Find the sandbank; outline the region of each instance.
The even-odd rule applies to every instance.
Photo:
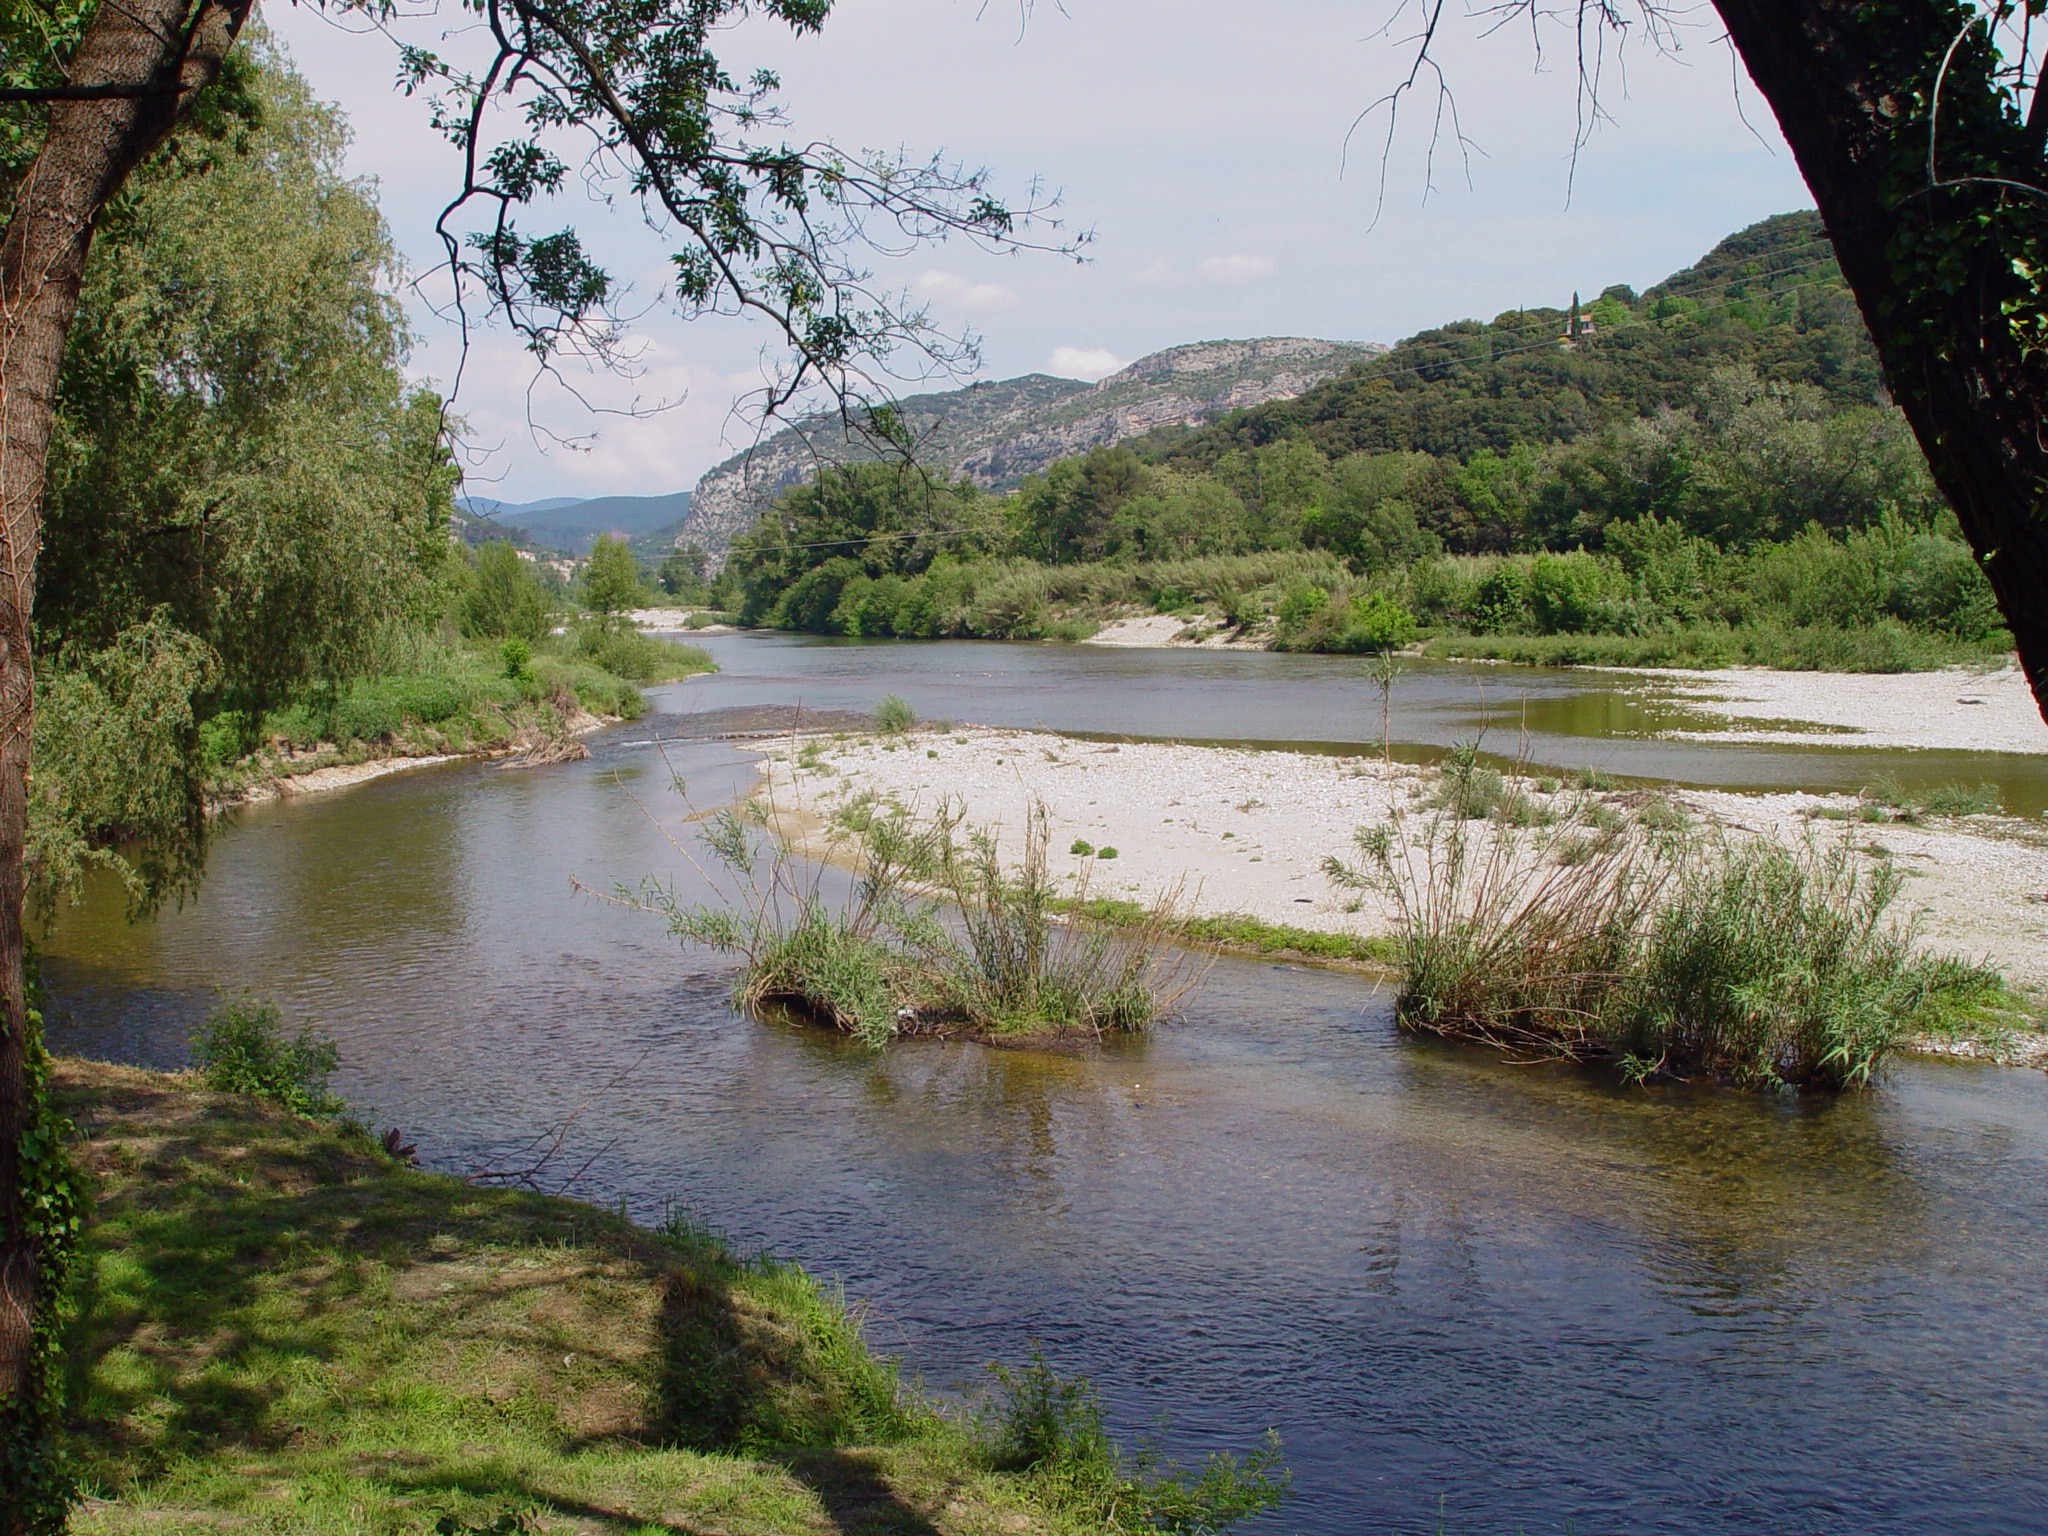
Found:
[[[1002,827],[1014,847],[1034,797],[1048,808],[1053,872],[1072,887],[1088,881],[1090,894],[1153,903],[1178,890],[1187,910],[1203,915],[1239,914],[1306,929],[1369,935],[1390,933],[1394,916],[1384,895],[1334,889],[1322,871],[1330,854],[1357,862],[1354,832],[1383,822],[1397,807],[1415,814],[1435,783],[1434,771],[1362,758],[1156,743],[1104,744],[1039,733],[971,727],[940,734],[819,741],[815,750],[763,764],[778,805],[827,817],[850,796],[870,794],[927,812],[949,799],[963,807],[969,823]],[[1901,909],[1920,913],[1925,943],[1998,963],[2015,984],[2048,989],[2048,827],[2004,818],[1966,818],[1917,826],[1814,820],[1815,811],[1853,805],[1845,796],[1682,791],[1671,796],[1689,813],[1743,832],[1786,839],[1847,837],[1868,857],[1891,856],[1909,875]],[[1113,859],[1069,852],[1077,840],[1117,853]]]
[[[1934,672],[1887,674],[1793,672],[1746,668],[1631,673],[1645,686],[1701,712],[1726,717],[1730,723],[1721,729],[1675,730],[1666,734],[1679,739],[2040,754],[2048,754],[2048,730],[2019,667],[2010,664],[1995,670],[1946,669]],[[1827,728],[1820,733],[1796,728],[1800,724]]]
[[[1102,646],[1140,648],[1196,648],[1208,650],[1265,650],[1269,647],[1260,639],[1229,638],[1236,632],[1205,616],[1188,618],[1158,613],[1112,620],[1105,623],[1091,636],[1078,643]]]

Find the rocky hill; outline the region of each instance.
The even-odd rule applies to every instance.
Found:
[[[1039,374],[907,398],[898,405],[923,460],[937,470],[966,474],[985,487],[1002,490],[1065,456],[1136,437],[1162,427],[1198,424],[1229,410],[1290,398],[1387,349],[1379,343],[1345,343],[1302,337],[1192,343],[1147,356],[1095,384]],[[814,477],[820,466],[872,456],[866,444],[850,439],[834,417],[818,415],[783,430],[706,472],[693,491],[679,541],[696,541],[717,552],[750,526],[782,490]]]

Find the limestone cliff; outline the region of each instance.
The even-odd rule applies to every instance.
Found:
[[[1004,490],[1062,457],[1136,437],[1161,426],[1195,424],[1232,409],[1288,398],[1386,349],[1383,345],[1294,338],[1193,343],[1152,354],[1095,384],[1038,374],[906,398],[898,406],[924,460],[936,470],[966,474],[985,487]],[[818,416],[784,429],[708,471],[696,485],[678,542],[696,541],[717,552],[756,520],[782,490],[814,477],[821,466],[871,456],[865,445],[851,440],[833,417]]]

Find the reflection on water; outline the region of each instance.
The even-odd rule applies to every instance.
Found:
[[[1359,658],[987,642],[833,641],[801,636],[746,634],[704,639],[724,670],[665,693],[672,708],[799,703],[819,709],[868,709],[885,693],[901,694],[923,718],[1154,738],[1378,751],[1378,697]],[[1917,790],[1956,780],[1993,782],[2010,814],[2048,814],[2048,756],[1655,740],[1657,731],[1709,723],[1703,716],[1611,673],[1420,661],[1401,679],[1394,696],[1393,734],[1413,758],[1480,736],[1488,752],[1554,768],[1595,766],[1613,774],[1703,787],[1856,792],[1884,773]]]
[[[1018,1357],[1035,1338],[1058,1364],[1094,1373],[1124,1433],[1143,1433],[1165,1409],[1178,1453],[1242,1444],[1269,1423],[1284,1434],[1300,1494],[1268,1531],[1431,1530],[1440,1496],[1452,1531],[2039,1531],[2048,1502],[2048,1351],[2034,1299],[2048,1256],[2040,1191],[2048,1168],[2048,1080],[2036,1073],[1910,1066],[1885,1091],[1832,1104],[1607,1086],[1573,1072],[1399,1040],[1383,1000],[1355,978],[1251,962],[1219,962],[1184,1022],[1149,1040],[1066,1057],[921,1041],[875,1056],[838,1038],[734,1017],[723,964],[677,951],[654,923],[570,891],[671,873],[688,896],[694,877],[633,802],[676,829],[684,812],[630,726],[586,762],[515,773],[467,766],[378,781],[347,794],[242,812],[221,836],[201,900],[138,930],[123,926],[113,893],[64,919],[47,943],[59,1047],[172,1065],[214,987],[256,987],[341,1041],[348,1097],[414,1134],[430,1163],[461,1169],[582,1106],[569,1167],[597,1153],[584,1191],[651,1219],[676,1198],[740,1240],[796,1257],[874,1304],[876,1335],[942,1390],[972,1386],[984,1360]],[[672,748],[698,803],[717,803],[749,770],[729,745]]]

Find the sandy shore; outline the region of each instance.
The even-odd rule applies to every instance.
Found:
[[[1384,822],[1395,808],[1414,809],[1433,784],[1433,774],[1396,764],[1391,774],[1370,759],[1164,744],[1103,745],[1045,734],[969,727],[949,734],[820,742],[809,768],[785,755],[765,764],[777,803],[827,815],[848,797],[871,794],[917,809],[956,799],[972,823],[1003,826],[1020,837],[1030,799],[1042,800],[1051,816],[1054,871],[1070,883],[1087,873],[1093,894],[1151,902],[1176,889],[1198,914],[1244,913],[1265,921],[1327,931],[1386,933],[1393,918],[1384,896],[1332,889],[1321,868],[1327,855],[1355,858],[1354,831]],[[1854,802],[1805,794],[1747,795],[1689,791],[1674,796],[1688,812],[1744,831],[1784,838],[1849,836],[1860,849],[1884,849],[1909,873],[1903,905],[1922,912],[1927,942],[1995,961],[2017,984],[2048,989],[2048,836],[2038,826],[1977,817],[1923,827],[1811,820],[1814,810]],[[1118,851],[1114,859],[1071,854],[1075,840]]]
[[[1839,674],[1736,668],[1713,671],[1677,670],[1630,674],[1648,688],[1700,712],[1729,718],[1727,728],[1668,732],[1682,739],[2048,754],[2048,728],[2018,667],[2010,665],[1987,673],[1955,668],[1931,673]],[[1826,728],[1821,732],[1797,729],[1798,725]]]
[[[1265,641],[1227,638],[1232,632],[1210,617],[1186,619],[1169,615],[1151,614],[1114,620],[1104,624],[1094,635],[1078,643],[1114,647],[1151,648],[1198,648],[1208,650],[1267,650]]]
[[[568,753],[549,750],[550,738],[536,736],[503,745],[458,753],[381,756],[357,763],[344,763],[275,775],[219,799],[219,808],[340,790],[391,775],[455,762],[530,757],[535,764],[586,755],[587,749],[576,743]],[[580,711],[565,722],[565,738],[577,738],[619,722],[619,718]],[[309,750],[302,755],[311,759],[334,749],[327,748],[320,751]]]
[[[698,634],[721,634],[734,632],[734,626],[723,624],[710,624],[691,631],[688,627],[688,620],[695,614],[705,610],[686,608],[653,608],[632,611],[627,615],[633,622],[650,631],[693,635]]]
[[[1715,720],[1698,728],[1665,732],[1673,739],[2048,754],[2048,728],[2016,663],[1988,671],[1954,668],[1930,673],[1856,674],[1780,671],[1762,668],[1613,670],[1647,691]],[[1229,639],[1214,619],[1145,615],[1112,621],[1083,643],[1110,647],[1265,650],[1263,640]]]

